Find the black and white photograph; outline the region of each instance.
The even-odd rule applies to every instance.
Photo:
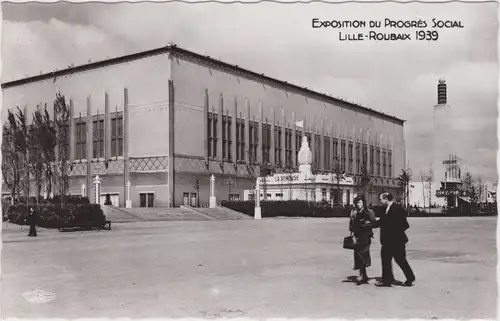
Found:
[[[320,2],[254,1],[191,1],[152,2],[2,2],[1,95],[2,142],[1,165],[2,188],[1,317],[7,319],[250,319],[497,319],[497,135],[499,82],[498,45],[499,10],[497,1],[329,1]]]

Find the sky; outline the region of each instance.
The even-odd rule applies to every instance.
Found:
[[[229,63],[354,102],[405,119],[405,135],[409,165],[417,181],[420,171],[428,171],[432,160],[432,152],[433,107],[436,103],[436,86],[438,78],[445,78],[448,85],[448,101],[454,112],[454,134],[459,154],[471,173],[489,181],[496,181],[498,66],[497,42],[498,10],[496,3],[470,4],[403,4],[393,3],[371,4],[195,4],[173,3],[101,4],[40,3],[14,4],[2,3],[3,17],[2,42],[2,82],[82,64],[164,46],[171,42],[189,50],[220,59]],[[426,20],[430,27],[432,19],[460,21],[465,28],[439,29],[438,41],[339,41],[338,32],[358,32],[353,29],[312,28],[312,18],[323,20]],[[379,32],[409,32],[414,37],[415,29],[380,29]]]

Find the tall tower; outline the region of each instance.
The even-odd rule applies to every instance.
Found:
[[[456,197],[452,196],[453,192],[445,192],[451,190],[456,190],[460,182],[460,178],[461,172],[459,166],[459,159],[456,154],[455,140],[456,140],[453,128],[453,110],[447,102],[447,85],[445,80],[441,78],[438,82],[437,89],[437,103],[434,107],[433,112],[434,119],[433,140],[433,160],[432,164],[433,176],[432,192],[433,198],[432,202],[441,205],[456,206]],[[438,190],[442,191],[436,192]]]

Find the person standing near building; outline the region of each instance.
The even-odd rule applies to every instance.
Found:
[[[405,232],[409,227],[407,219],[407,214],[403,207],[394,202],[392,194],[388,193],[381,193],[380,198],[381,204],[385,206],[385,212],[382,211],[381,218],[374,223],[372,227],[380,227],[381,254],[382,268],[382,281],[376,284],[378,287],[390,287],[394,281],[392,262],[393,258],[402,270],[407,280],[402,284],[405,286],[412,286],[416,279],[414,274],[406,258],[406,245],[409,240]]]
[[[30,209],[30,211],[27,217],[27,223],[30,227],[28,236],[32,237],[36,237],[37,235],[36,227],[37,219],[37,214],[32,206]]]
[[[365,199],[362,197],[356,197],[354,204],[355,208],[351,211],[349,228],[356,239],[356,247],[354,250],[354,270],[359,270],[360,275],[356,282],[359,285],[368,283],[367,268],[371,266],[371,258],[370,251],[371,239],[373,236],[372,228],[368,224],[376,221],[373,211],[367,208]]]

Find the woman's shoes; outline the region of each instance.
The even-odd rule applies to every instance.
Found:
[[[357,285],[368,284],[368,280],[369,281],[368,277],[360,277],[358,278],[357,279]]]

